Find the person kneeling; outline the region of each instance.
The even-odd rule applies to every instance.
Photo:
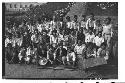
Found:
[[[63,63],[63,65],[66,65],[66,61],[67,51],[64,47],[63,49],[63,44],[60,44],[59,48],[57,48],[56,53],[56,57],[55,55],[54,59],[61,63]]]
[[[70,49],[68,54],[67,55],[67,59],[68,65],[71,65],[72,62],[73,66],[75,66],[76,58],[76,56],[74,50]]]
[[[109,52],[106,48],[106,43],[102,43],[100,48],[98,49],[97,53],[97,57],[101,57],[105,59],[106,60],[110,59],[109,58]]]

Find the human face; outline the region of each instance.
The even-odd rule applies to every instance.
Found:
[[[110,20],[106,18],[104,21],[104,22],[106,25],[110,24]]]
[[[82,44],[80,40],[78,40],[78,45],[80,46]]]
[[[82,20],[85,20],[87,18],[83,17],[82,16]]]

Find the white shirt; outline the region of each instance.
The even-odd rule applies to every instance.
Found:
[[[86,21],[81,21],[81,27],[86,28]]]
[[[95,37],[95,35],[93,33],[92,35],[88,34],[87,36],[86,34],[85,40],[86,44],[88,42],[93,42],[93,40]]]
[[[112,32],[112,24],[108,24],[110,25],[103,25],[103,32],[101,33],[105,34],[103,33],[107,34],[111,34]]]
[[[76,22],[72,21],[71,28],[75,29],[79,29],[79,24]]]
[[[50,44],[57,43],[58,38],[53,36],[52,34],[50,37]]]
[[[17,41],[17,45],[20,46],[22,45],[23,39],[22,38],[18,38]]]
[[[104,38],[102,37],[101,37],[96,36],[93,40],[93,44],[94,43],[98,46],[102,46],[100,45],[104,42]]]
[[[39,42],[38,39],[37,39],[35,34],[31,36],[31,40],[35,43],[38,43]]]
[[[38,24],[37,27],[38,31],[41,32],[42,30],[41,24]]]
[[[28,47],[26,53],[27,57],[29,55],[31,55],[31,49],[29,48]]]
[[[51,28],[52,30],[56,28],[56,22],[52,21],[51,21],[50,25],[51,23]]]
[[[6,38],[5,41],[5,47],[7,47],[7,44],[12,42],[11,41],[9,38]]]
[[[65,40],[64,39],[63,35],[59,34],[58,38],[58,42],[60,42],[61,40]]]
[[[66,25],[67,23],[67,28],[72,29],[72,22],[67,22]]]
[[[68,54],[67,57],[67,61],[71,60],[69,59],[71,58],[74,62],[76,58],[76,57],[74,52],[72,52]]]
[[[86,29],[88,29],[90,27],[94,27],[95,30],[95,21],[93,21],[89,18],[86,23]]]
[[[80,46],[76,45],[74,49],[74,51],[78,54],[82,54],[84,49],[85,49],[86,45],[85,47],[85,44],[84,44]]]

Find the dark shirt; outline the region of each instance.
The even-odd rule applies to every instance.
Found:
[[[83,33],[79,33],[79,31],[77,35],[77,40],[85,41],[85,35]]]
[[[60,51],[60,48],[58,48],[56,54],[57,57],[62,56],[60,57],[65,56],[67,56],[67,50],[65,48],[61,48],[61,49]],[[60,52],[61,50],[62,50],[61,55]]]

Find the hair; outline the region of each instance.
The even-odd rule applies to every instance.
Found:
[[[94,16],[94,13],[90,13],[90,15]]]
[[[69,20],[70,20],[70,16],[67,16],[66,19]]]
[[[86,16],[87,15],[83,15],[81,16],[85,18]]]
[[[78,18],[78,16],[76,15],[74,15],[74,18]]]
[[[106,42],[104,42],[100,45],[103,46],[107,47],[105,46],[107,46]]]
[[[106,20],[109,20],[111,23],[111,18],[109,17],[107,17]]]
[[[57,33],[57,30],[54,29],[52,32],[53,33]]]

